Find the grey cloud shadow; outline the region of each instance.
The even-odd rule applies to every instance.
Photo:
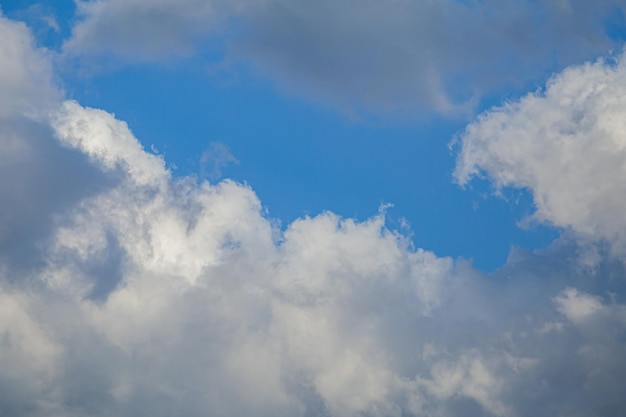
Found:
[[[0,146],[7,150],[0,158],[0,261],[8,266],[10,270],[23,272],[36,270],[45,263],[45,252],[43,248],[53,228],[56,217],[61,216],[74,205],[84,198],[91,196],[115,184],[117,180],[114,175],[105,174],[88,160],[87,156],[76,150],[65,147],[55,139],[49,127],[27,119],[2,120],[0,131]]]
[[[123,268],[125,257],[125,253],[118,241],[111,233],[106,236],[107,243],[105,249],[94,259],[90,263],[85,265],[85,270],[86,274],[93,281],[93,286],[88,296],[89,299],[95,302],[104,302],[108,297],[117,287],[123,279]]]

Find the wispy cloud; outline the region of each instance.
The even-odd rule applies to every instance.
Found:
[[[211,142],[208,148],[203,153],[200,158],[200,175],[202,179],[208,179],[212,181],[216,181],[222,177],[222,169],[231,164],[238,164],[239,162],[231,152],[226,145],[220,142]]]

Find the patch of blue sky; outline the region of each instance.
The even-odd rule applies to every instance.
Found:
[[[64,40],[68,38],[71,34],[71,26],[74,21],[75,5],[74,0],[43,0],[39,1],[31,0],[2,0],[0,3],[0,9],[2,13],[11,19],[24,22],[29,26],[35,37],[38,44],[53,50],[59,50]]]
[[[153,148],[163,155],[175,175],[203,175],[201,157],[213,142],[224,144],[239,162],[221,168],[221,177],[248,183],[256,191],[271,217],[286,225],[296,218],[329,210],[343,216],[364,219],[378,212],[380,205],[394,204],[388,211],[389,226],[401,229],[405,219],[416,246],[435,251],[438,255],[469,258],[482,270],[494,270],[505,262],[511,247],[530,249],[546,247],[559,233],[546,226],[519,227],[519,222],[533,213],[533,203],[525,191],[504,190],[504,197],[496,197],[487,182],[476,181],[465,191],[454,184],[452,178],[455,156],[448,146],[451,140],[465,125],[465,120],[432,115],[402,122],[390,121],[383,118],[351,117],[334,109],[304,98],[293,96],[241,66],[221,68],[219,48],[206,48],[204,55],[170,64],[135,64],[80,76],[70,70],[63,77],[67,94],[85,105],[105,109],[126,121],[147,149]],[[26,21],[31,25],[44,25],[42,18],[24,11],[38,3],[43,17],[47,13],[58,21],[59,29],[41,27],[35,33],[40,43],[57,50],[68,35],[74,12],[73,1],[51,2],[8,1],[2,4],[6,14]],[[482,107],[498,104],[503,97],[518,96],[526,85],[487,96]],[[613,37],[623,32],[623,18],[606,23]]]
[[[212,142],[223,143],[240,163],[221,168],[222,177],[248,183],[256,191],[271,217],[279,219],[284,226],[302,215],[315,215],[325,210],[363,220],[377,213],[381,205],[389,203],[395,206],[388,210],[390,226],[400,228],[403,218],[409,223],[415,245],[449,256],[472,258],[478,267],[493,270],[504,263],[512,246],[530,249],[546,246],[557,234],[546,227],[519,228],[517,222],[532,213],[532,203],[524,191],[507,191],[503,198],[494,196],[488,183],[475,182],[465,191],[453,183],[454,154],[447,144],[464,123],[439,118],[416,126],[406,123],[401,125],[350,118],[326,107],[278,93],[266,83],[260,83],[240,70],[236,82],[226,85],[217,83],[202,70],[202,66],[187,65],[174,68],[137,66],[98,75],[73,87],[72,95],[85,105],[107,109],[126,121],[147,149],[153,148],[163,156],[176,175],[202,175],[201,158]]]
[[[615,6],[611,8],[610,13],[606,16],[604,24],[605,24],[605,31],[607,36],[614,40],[622,42],[626,41],[626,19],[623,12],[621,8]]]

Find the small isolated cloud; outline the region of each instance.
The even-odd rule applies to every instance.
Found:
[[[0,122],[0,146],[11,151],[0,155],[0,358],[0,415],[23,416],[308,416],[566,416],[625,415],[623,383],[626,372],[624,264],[608,256],[604,248],[564,237],[544,252],[520,256],[489,277],[463,260],[453,260],[413,246],[407,237],[387,228],[382,214],[361,222],[327,213],[298,219],[279,232],[265,216],[259,199],[250,187],[226,180],[216,184],[171,176],[160,157],[144,151],[126,124],[105,111],[62,100],[47,102],[49,95],[32,95],[32,87],[59,94],[51,83],[15,89],[11,76],[28,72],[31,57],[46,56],[33,47],[25,27],[0,18],[0,49],[15,67],[0,73],[0,97],[9,94],[23,104],[5,107]],[[592,92],[597,90],[596,81],[622,68],[595,64],[569,71]],[[613,200],[598,200],[594,194],[583,194],[582,203],[604,202],[610,214]],[[456,173],[461,181],[473,174],[472,164]],[[564,172],[563,184],[578,177],[574,169]],[[31,112],[46,101],[45,116]],[[617,230],[624,227],[619,218],[608,216]],[[595,253],[594,268],[588,268],[588,253]],[[545,190],[561,196],[559,187]],[[522,147],[535,143],[524,137]]]
[[[230,62],[234,59],[249,63],[282,86],[344,108],[363,108],[413,114],[425,111],[456,113],[470,109],[480,97],[508,86],[521,88],[525,82],[536,79],[555,69],[608,51],[615,43],[607,34],[605,26],[608,18],[624,11],[624,2],[579,0],[539,2],[528,0],[448,1],[367,1],[357,0],[301,2],[289,0],[242,0],[232,1],[210,0],[107,0],[78,2],[78,20],[64,48],[68,54],[112,57],[131,62],[169,59],[174,56],[189,55],[209,44],[220,43]]]
[[[222,177],[222,170],[231,164],[238,164],[239,162],[231,152],[226,145],[220,142],[212,142],[206,151],[204,151],[200,159],[200,174],[201,178],[206,178],[212,181],[217,180]]]

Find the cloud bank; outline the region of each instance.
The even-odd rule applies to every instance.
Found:
[[[489,277],[464,261],[441,257],[413,246],[408,238],[385,227],[384,212],[362,223],[327,213],[296,220],[283,232],[272,226],[252,188],[226,180],[216,184],[171,176],[160,157],[144,151],[126,124],[107,112],[64,100],[40,65],[47,53],[35,48],[26,27],[0,17],[0,52],[17,67],[0,70],[0,92],[15,96],[0,114],[1,177],[0,256],[0,414],[18,416],[337,416],[622,416],[626,410],[624,395],[626,314],[623,262],[599,243],[564,237],[544,251],[532,254],[517,252],[504,267]],[[558,161],[580,158],[559,135],[544,138],[549,158],[537,157],[535,136],[520,137],[511,155],[492,156],[527,102],[550,103],[538,94],[513,105],[513,110],[497,110],[483,116],[465,133],[457,175],[462,184],[482,168],[499,184],[540,188],[546,202],[570,197],[569,185],[583,177],[597,188],[608,178],[583,175],[588,165],[574,162],[558,182],[544,186],[543,172]],[[616,82],[623,66],[598,63],[568,70],[547,88],[546,97],[556,84],[567,90],[583,84],[590,93],[579,100],[587,111],[607,97],[604,108],[619,105],[618,85],[598,92],[595,86]],[[568,123],[577,105],[562,97],[550,114],[577,134],[567,138],[595,151],[586,132],[597,132],[598,123]],[[581,193],[578,202],[618,230],[624,230],[609,192]],[[614,162],[620,120],[612,119],[592,141],[607,152],[587,152],[599,166]],[[586,216],[570,217],[538,204],[538,212],[549,221],[584,231]],[[33,76],[36,82],[12,83],[15,74]],[[484,134],[495,116],[503,118],[491,135]],[[47,94],[31,94],[33,87]],[[592,238],[607,238],[599,231]]]
[[[282,86],[344,108],[366,108],[385,111],[436,111],[454,113],[470,109],[476,100],[507,87],[521,88],[524,82],[536,80],[559,68],[606,52],[616,44],[607,33],[607,22],[614,16],[623,16],[625,3],[621,1],[593,1],[576,0],[539,2],[527,0],[450,1],[376,1],[358,0],[302,2],[287,0],[243,0],[233,1],[211,0],[108,0],[78,2],[77,13],[80,18],[64,50],[69,54],[112,57],[131,62],[160,60],[193,54],[213,47],[227,55],[224,60],[249,63]],[[617,33],[624,28],[615,23],[612,31]]]

